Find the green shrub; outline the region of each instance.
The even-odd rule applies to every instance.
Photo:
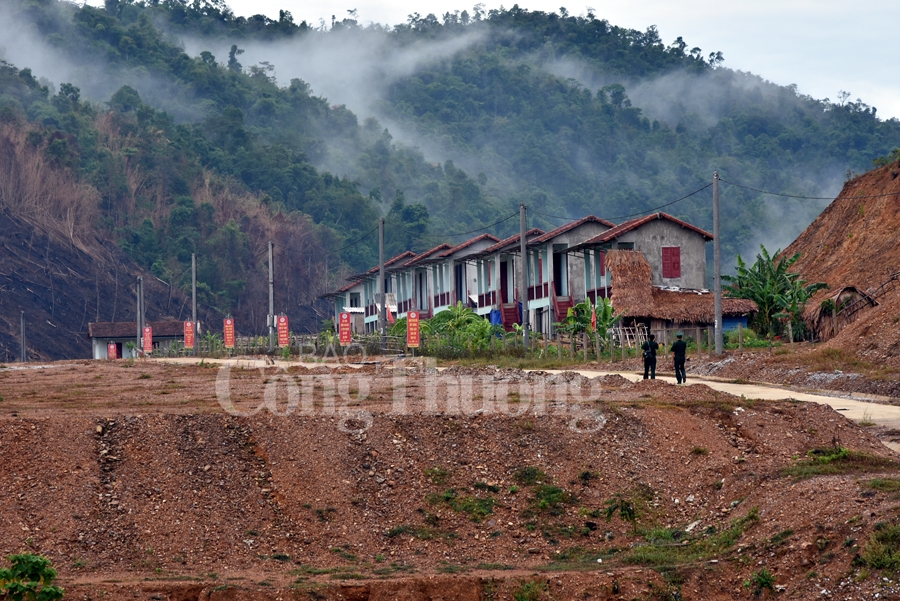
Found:
[[[13,601],[27,600],[32,601],[54,601],[63,598],[64,590],[52,584],[58,574],[52,566],[51,561],[43,556],[26,553],[15,555],[10,555],[6,558],[11,564],[9,568],[0,568],[0,598],[7,598]]]
[[[529,466],[518,469],[513,476],[514,481],[519,484],[525,486],[530,486],[549,481],[548,475],[537,467]]]
[[[888,569],[895,570],[900,568],[900,526],[880,523],[875,525],[874,531],[867,542],[861,555],[861,560],[865,566],[875,569]]]

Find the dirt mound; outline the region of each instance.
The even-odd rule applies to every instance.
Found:
[[[785,251],[788,256],[800,251],[801,257],[793,269],[810,282],[826,282],[830,288],[816,294],[808,306],[813,309],[845,287],[872,294],[896,272],[900,270],[900,246],[896,242],[896,233],[900,228],[900,163],[893,163],[847,182],[839,196],[822,213]],[[900,285],[877,298],[878,307],[864,309],[827,344],[831,347],[854,353],[872,361],[886,361],[894,368],[900,365]]]
[[[519,388],[504,378],[529,375],[506,369],[479,381],[460,370],[395,378],[390,369],[327,375],[269,370],[231,370],[229,386],[234,407],[245,415],[226,415],[214,390],[226,371],[165,364],[90,363],[0,372],[5,399],[0,407],[0,554],[29,550],[50,556],[74,598],[108,596],[136,598],[272,599],[300,594],[326,599],[527,598],[526,592],[567,600],[596,597],[728,599],[747,597],[743,583],[764,567],[796,599],[820,598],[824,588],[838,597],[898,593],[874,575],[866,580],[853,562],[878,522],[893,524],[897,512],[890,487],[869,484],[876,473],[888,484],[897,480],[894,456],[871,434],[827,407],[793,402],[763,402],[734,397],[700,385],[680,387],[654,380],[625,385],[621,378],[576,379],[569,374],[540,374]],[[817,467],[808,450],[852,448],[848,463],[806,480],[791,477]],[[468,401],[452,397],[471,383],[485,381],[509,392],[505,400],[476,387]],[[302,398],[290,412],[289,381],[295,382]],[[427,399],[430,389],[442,391],[433,407]],[[367,381],[367,396],[353,395]],[[407,403],[397,410],[400,387]]]

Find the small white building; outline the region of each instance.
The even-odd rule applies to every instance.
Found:
[[[87,336],[91,342],[93,359],[109,359],[108,349],[110,344],[116,344],[116,357],[121,358],[137,357],[139,353],[137,347],[138,341],[137,326],[136,322],[97,322],[88,324]],[[184,322],[178,321],[166,321],[162,322],[144,322],[152,328],[152,343],[154,352],[165,352],[169,350],[175,341],[183,343],[184,339]],[[135,348],[129,349],[129,341]]]

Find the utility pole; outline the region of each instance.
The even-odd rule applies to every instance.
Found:
[[[196,254],[192,252],[192,319],[194,334],[194,340],[193,351],[196,355],[198,330],[197,325],[197,306],[196,283]]]
[[[519,299],[522,305],[523,346],[527,349],[529,345],[529,321],[527,291],[527,280],[526,227],[526,207],[523,202],[520,206],[520,253],[521,257],[520,278],[520,290]]]
[[[723,355],[723,310],[721,276],[721,253],[720,230],[719,191],[719,177],[718,172],[714,172],[713,177],[713,224],[714,246],[714,302],[715,324],[715,355]]]
[[[379,218],[379,284],[378,288],[380,295],[380,309],[378,321],[382,339],[381,344],[382,350],[386,350],[387,341],[386,338],[386,324],[387,320],[386,313],[387,309],[386,304],[385,273],[384,240],[384,218]]]
[[[268,246],[268,266],[269,298],[269,304],[267,320],[269,336],[269,343],[268,348],[270,352],[274,350],[274,334],[275,330],[274,305],[274,280],[273,257],[273,242],[269,241]]]
[[[143,318],[144,312],[143,301],[143,280],[142,276],[138,276],[137,281],[137,308],[136,312],[137,338],[137,345],[135,351],[135,356],[139,356],[142,350],[143,326],[144,328]]]
[[[20,340],[21,344],[20,361],[25,364],[28,360],[27,355],[25,333],[25,328],[24,309],[20,313]]]

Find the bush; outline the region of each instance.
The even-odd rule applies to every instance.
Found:
[[[63,598],[64,589],[52,585],[58,573],[52,566],[51,561],[43,556],[26,553],[17,555],[11,555],[7,557],[11,564],[10,568],[0,568],[0,597],[7,598],[17,601],[21,600],[36,601],[52,601]]]

